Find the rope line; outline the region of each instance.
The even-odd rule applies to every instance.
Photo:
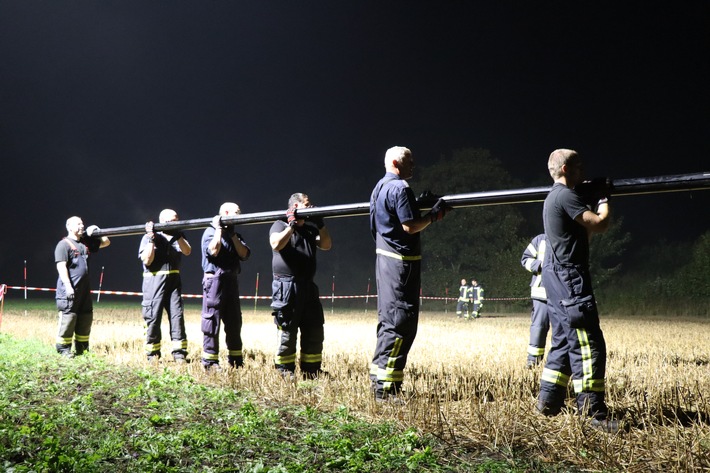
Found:
[[[23,286],[7,286],[2,283],[2,295],[0,295],[0,301],[2,301],[7,289],[48,292],[56,292],[56,288],[46,288]],[[116,295],[127,296],[142,296],[143,292],[101,290],[90,290],[92,294]],[[378,294],[371,294],[369,295],[323,295],[319,298],[325,300],[340,299],[363,299],[372,297],[376,298]],[[458,299],[453,297],[421,296],[420,299],[425,300],[455,301]],[[504,298],[485,298],[484,301],[506,301],[527,300],[530,298],[512,297],[506,297]],[[272,296],[262,296],[240,295],[240,299],[251,300],[271,300]],[[202,294],[182,294],[182,298],[202,298]]]

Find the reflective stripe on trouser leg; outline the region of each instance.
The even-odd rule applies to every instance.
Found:
[[[277,340],[278,346],[274,361],[276,368],[293,372],[295,372],[297,333],[297,328],[294,327],[289,330],[285,330],[278,326],[277,327]]]
[[[161,323],[163,308],[163,298],[167,274],[157,274],[159,275],[148,277],[144,277],[142,284],[143,298],[141,308],[145,331],[145,351],[147,355],[159,354],[161,349]],[[152,273],[143,273],[150,275]]]
[[[549,383],[562,387],[566,389],[569,382],[570,376],[567,375],[558,371],[552,370],[545,367],[542,372],[541,381]]]
[[[536,357],[540,357],[544,355],[545,348],[543,347],[538,347],[530,345],[529,347],[528,345],[527,353],[532,356]]]
[[[148,355],[158,353],[161,351],[161,342],[157,342],[159,343],[151,344],[145,344],[144,347],[145,353]]]
[[[406,261],[398,260],[379,254],[376,261],[378,298],[378,313],[377,342],[370,375],[377,396],[395,390],[399,390],[403,379],[403,371],[406,366],[408,354],[416,336],[418,325],[420,274],[420,261]]]
[[[176,353],[187,354],[187,338],[184,317],[184,305],[181,292],[181,281],[180,274],[169,274],[166,284],[166,298],[170,298],[167,302],[168,311],[167,316],[169,323],[172,353]]]
[[[605,378],[597,379],[594,378],[594,360],[591,346],[590,345],[588,334],[585,329],[577,329],[576,331],[581,349],[582,357],[581,362],[583,375],[582,379],[574,379],[573,384],[575,393],[588,392],[605,392]]]

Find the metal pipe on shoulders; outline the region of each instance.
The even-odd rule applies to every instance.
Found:
[[[654,194],[672,192],[703,190],[710,190],[710,172],[609,180],[609,195],[616,196]],[[543,202],[551,187],[552,186],[508,190],[488,191],[441,196],[451,208],[462,208],[492,205],[530,203]],[[316,217],[347,217],[369,215],[369,201],[360,203],[336,205],[298,209],[297,214],[301,218]],[[283,210],[243,214],[235,216],[223,217],[223,223],[230,225],[247,225],[268,223],[285,218],[285,209]],[[172,232],[207,228],[211,223],[213,217],[162,223],[155,223],[154,230]],[[92,236],[119,236],[140,235],[145,233],[145,224],[99,229]],[[421,201],[421,210],[429,210],[436,200],[431,201]]]

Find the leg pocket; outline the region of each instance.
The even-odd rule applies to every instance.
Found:
[[[598,314],[595,300],[593,296],[589,295],[590,296],[578,297],[571,299],[566,299],[562,300],[562,304],[565,308],[569,323],[571,328],[587,328],[591,326],[593,322],[598,321]]]

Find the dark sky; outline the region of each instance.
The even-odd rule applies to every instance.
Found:
[[[163,207],[175,208],[183,220],[213,216],[223,201],[237,201],[245,213],[282,209],[292,191],[307,192],[318,205],[364,202],[381,173],[384,150],[393,145],[410,146],[420,167],[463,147],[487,147],[524,186],[541,185],[549,152],[558,147],[571,147],[583,154],[588,175],[627,178],[710,171],[710,2],[493,2],[481,7],[474,2],[190,1],[0,0],[0,150],[4,225],[0,237],[0,283],[21,284],[23,261],[27,260],[29,285],[53,287],[56,279],[52,252],[71,214],[105,228],[137,224],[156,217]],[[709,191],[664,196],[619,198],[617,208],[642,244],[660,238],[688,241],[708,229]],[[94,260],[94,277],[105,264],[104,289],[140,290],[140,265],[136,256],[139,237],[119,237]],[[271,273],[266,224],[243,228],[256,256],[244,266],[243,286],[252,294],[254,275],[260,272],[264,294]],[[185,261],[186,292],[199,292],[199,259],[197,254]],[[361,219],[363,231],[338,233],[338,222],[332,226],[336,239],[368,238],[366,219]],[[201,231],[191,231],[187,237],[198,247]],[[446,195],[446,182],[435,192]]]

